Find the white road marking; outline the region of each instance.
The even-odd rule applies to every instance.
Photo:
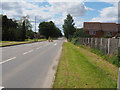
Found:
[[[17,57],[12,57],[14,58],[11,58],[7,60],[0,62],[0,64],[2,64],[12,60],[16,58]]]
[[[57,43],[53,44],[56,45],[57,45]]]
[[[40,47],[36,48],[38,49],[42,48]]]
[[[24,55],[33,51],[33,49],[24,53],[22,54]]]
[[[37,44],[39,43],[34,43]]]
[[[0,90],[1,90],[6,87],[0,86]]]

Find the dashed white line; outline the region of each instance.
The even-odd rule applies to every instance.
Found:
[[[0,86],[0,90],[1,90],[6,87]]]
[[[24,55],[33,51],[33,49],[24,53],[22,54]]]
[[[35,49],[40,49],[42,47],[39,47]]]
[[[17,57],[12,57],[14,58],[11,58],[7,60],[0,62],[0,64],[2,64],[12,60],[16,58]]]
[[[53,44],[56,45],[57,45],[57,43]]]
[[[37,44],[39,43],[34,43]]]

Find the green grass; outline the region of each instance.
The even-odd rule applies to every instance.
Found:
[[[119,59],[117,54],[115,55],[116,54],[112,55],[114,54],[108,55],[110,54],[105,54],[101,51],[95,48],[90,48],[88,45],[87,47],[83,45],[81,45],[83,44],[78,41],[75,41],[79,39],[78,38],[74,38],[72,41],[73,44],[77,46],[88,50],[89,51],[98,55],[103,59],[106,60],[115,65],[118,67],[120,67],[120,64]]]
[[[64,43],[63,46],[62,54],[60,60],[56,74],[55,83],[54,81],[53,88],[116,88],[117,86],[117,77],[118,67],[115,66],[104,60],[103,60],[98,56],[94,54],[83,48],[78,47],[68,42],[66,43]]]
[[[27,39],[24,41],[2,41],[0,42],[0,46],[9,46],[22,44],[30,43],[42,41],[45,41],[47,39]]]
[[[95,49],[90,49],[91,52],[96,54],[103,58],[104,59],[117,66],[120,67],[120,64],[119,60],[118,55],[107,55],[100,51],[101,50]]]

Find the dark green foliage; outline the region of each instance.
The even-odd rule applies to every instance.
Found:
[[[4,16],[2,16],[2,40],[15,40],[14,35],[16,38],[15,34],[15,30],[17,27],[17,23],[12,20],[13,19],[8,19],[6,15]]]
[[[72,38],[74,33],[76,30],[74,26],[75,24],[73,19],[71,15],[69,14],[68,14],[66,19],[64,21],[63,30],[66,38],[69,39],[70,42]]]
[[[25,21],[23,21],[22,30],[22,35],[21,33],[22,37],[22,41],[24,41],[26,37],[26,30],[25,25]]]
[[[26,20],[19,22],[21,23],[17,23],[17,21],[13,21],[12,19],[8,19],[6,15],[1,15],[0,20],[2,20],[2,40],[5,41],[21,41],[22,40],[23,41],[28,38],[33,38],[34,34],[34,33],[31,29],[31,25],[28,19],[24,19]]]
[[[58,29],[52,21],[49,22],[41,22],[39,25],[39,31],[40,35],[44,35],[46,38],[47,39],[50,37],[54,38],[54,37],[58,38],[58,37],[62,36],[62,34],[60,30],[59,31],[59,27]]]
[[[73,37],[75,38],[80,37],[90,37],[90,35],[86,34],[85,30],[82,28],[80,29],[76,29],[76,32],[75,32]]]
[[[33,39],[34,37],[34,32],[31,30],[27,30],[26,33],[26,38],[29,39]]]
[[[31,26],[29,19],[28,21],[29,16],[25,16],[20,19],[21,20],[15,21],[15,20],[13,21],[12,19],[8,19],[6,15],[1,15],[0,18],[1,21],[2,19],[2,40],[5,41],[24,41],[26,39],[33,39],[34,37],[34,32],[32,30],[32,24]],[[48,22],[44,22],[40,23],[39,28],[39,30],[40,34],[46,36],[47,40],[49,38],[47,37],[57,38],[62,36],[62,34],[60,30],[55,25],[52,21]]]

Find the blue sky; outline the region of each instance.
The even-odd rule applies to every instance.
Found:
[[[93,10],[88,10],[84,16],[83,16],[85,19],[85,21],[89,21],[93,18],[96,17],[100,17],[100,12],[98,12],[105,8],[109,7],[113,7],[114,5],[109,3],[103,2],[85,2],[85,6],[86,6],[95,10],[91,11]]]
[[[11,2],[11,3],[6,0],[5,2],[2,2],[2,10],[0,12],[1,14],[5,14],[10,18],[17,18],[17,19],[21,18],[21,16],[29,15],[31,23],[32,23],[33,29],[33,31],[35,26],[34,21],[35,15],[37,18],[37,29],[40,22],[45,21],[50,21],[52,20],[56,25],[57,26],[62,30],[62,26],[64,23],[64,19],[65,19],[67,14],[71,14],[73,16],[75,24],[75,27],[80,28],[83,26],[83,22],[117,22],[117,18],[118,12],[117,8],[118,6],[117,2],[108,2],[101,0],[101,2],[83,2],[79,0],[79,2],[74,2],[72,1],[68,2],[56,1],[54,0],[54,2],[50,0],[32,0],[31,2],[27,0],[23,0],[19,1],[12,0],[15,2]],[[109,0],[111,1],[113,0]],[[3,9],[3,13],[2,11]]]

